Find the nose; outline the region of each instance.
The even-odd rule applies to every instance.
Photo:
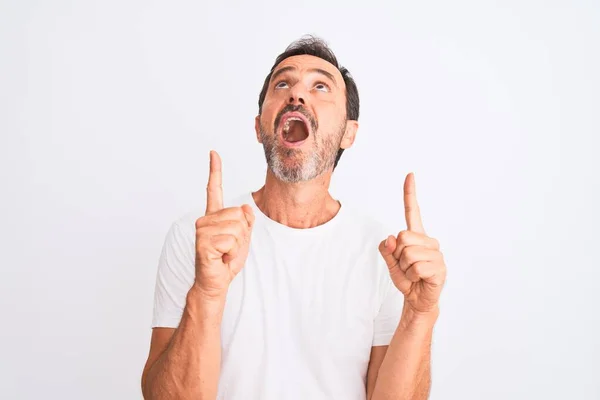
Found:
[[[297,105],[300,104],[305,105],[305,95],[300,87],[302,85],[295,85],[292,89],[291,94],[290,92],[289,104]]]

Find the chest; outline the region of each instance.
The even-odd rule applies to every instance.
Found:
[[[286,246],[277,245],[266,237],[253,241],[246,264],[230,286],[221,328],[223,351],[241,351],[265,354],[269,356],[298,353],[300,357],[315,352],[342,357],[359,354],[361,358],[368,357],[373,333],[373,320],[378,310],[378,290],[376,260],[376,250],[363,243],[330,243],[326,241],[293,243]]]

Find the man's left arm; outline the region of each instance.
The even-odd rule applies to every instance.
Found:
[[[369,376],[372,384],[368,386],[368,399],[373,400],[395,399],[400,400],[424,400],[428,398],[431,384],[430,359],[433,329],[439,313],[439,299],[446,276],[446,266],[437,240],[429,237],[425,234],[416,197],[414,175],[409,173],[404,184],[404,202],[407,230],[400,232],[396,237],[390,236],[380,244],[379,250],[387,264],[393,284],[404,296],[404,304],[400,321],[379,366],[377,360],[372,360],[369,367]],[[372,353],[381,358],[381,352],[373,348]]]
[[[374,347],[372,351],[372,361],[369,368],[369,375],[374,383],[368,390],[368,400],[395,399],[426,400],[429,395],[431,383],[430,361],[433,327],[437,317],[437,312],[425,315],[416,315],[405,306],[402,317],[389,346]],[[377,361],[379,357],[380,366]]]

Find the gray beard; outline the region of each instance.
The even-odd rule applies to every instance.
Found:
[[[313,149],[307,153],[302,151],[301,149],[287,148],[279,144],[276,134],[268,134],[261,124],[260,134],[268,167],[279,180],[289,183],[294,183],[311,180],[319,176],[333,167],[345,128],[345,122],[337,135],[321,143],[317,141],[318,137],[312,141]]]

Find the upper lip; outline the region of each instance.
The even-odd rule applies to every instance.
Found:
[[[307,118],[302,113],[295,111],[293,112],[288,112],[284,114],[283,115],[279,123],[279,128],[280,134],[283,134],[283,128],[286,121],[288,119],[292,117],[296,117],[302,120],[306,127],[308,135],[310,136],[311,129],[311,125]]]

